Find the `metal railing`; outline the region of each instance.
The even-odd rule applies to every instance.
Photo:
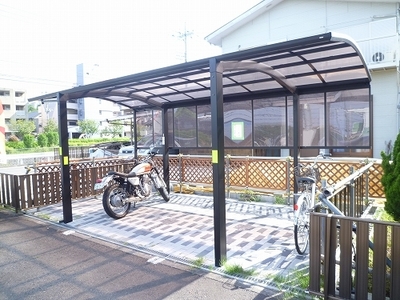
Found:
[[[399,239],[400,229],[400,224],[383,222],[360,218],[365,211],[365,207],[368,203],[368,179],[369,169],[373,167],[374,163],[370,163],[356,171],[352,170],[352,174],[334,185],[331,193],[323,194],[326,204],[333,203],[337,207],[332,207],[332,214],[324,214],[312,213],[310,223],[310,292],[316,295],[323,296],[327,299],[369,299],[369,294],[374,299],[384,299],[388,296],[392,299],[400,299],[400,289],[397,284],[400,280],[400,260],[390,254],[400,252],[400,242],[392,240]],[[344,216],[338,216],[341,212]]]
[[[370,168],[373,167],[374,163],[370,163],[360,169],[355,171],[354,167],[350,167],[351,174],[347,177],[335,184],[333,193],[327,197],[327,200],[331,201],[344,215],[354,217],[361,217],[369,203],[369,193],[368,189],[369,185],[368,173]]]

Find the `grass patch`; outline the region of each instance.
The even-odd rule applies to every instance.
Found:
[[[281,195],[275,195],[275,199],[274,204],[283,205],[287,204],[287,199]]]
[[[204,258],[203,257],[200,257],[196,258],[196,259],[192,261],[192,265],[197,268],[198,268],[202,267],[204,262]]]
[[[282,287],[285,285],[291,286],[295,286],[301,289],[307,289],[309,285],[309,273],[308,269],[297,269],[293,271],[286,275],[279,274],[273,277],[272,279],[277,285]]]
[[[233,264],[228,263],[226,259],[222,259],[221,264],[224,268],[226,273],[230,275],[253,276],[256,272],[255,269],[252,269],[246,270],[241,266],[240,265],[235,263]]]
[[[303,294],[302,290],[306,291],[309,286],[309,273],[308,269],[297,269],[286,275],[278,274],[272,277],[272,281],[276,284],[279,289],[284,292],[284,299],[310,299],[310,296],[304,292]],[[318,297],[311,299],[319,299]],[[298,290],[292,289],[297,288]],[[271,279],[270,277],[266,279]]]
[[[38,214],[37,217],[38,217],[45,220],[50,220],[51,218],[51,216],[46,214]]]
[[[260,202],[262,197],[253,191],[248,189],[245,189],[244,191],[239,194],[239,199],[243,201],[254,202]]]

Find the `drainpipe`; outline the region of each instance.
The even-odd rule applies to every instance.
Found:
[[[400,65],[400,59],[398,58],[400,55],[400,50],[399,45],[398,43],[396,53],[397,53],[396,57],[398,61],[396,68],[397,70],[397,90],[398,88],[397,98],[397,135],[400,131],[400,115],[399,117],[400,111],[400,84],[399,80],[400,72],[399,67],[400,69],[399,63]],[[399,2],[398,7],[396,14],[397,32],[399,35],[399,25],[400,27],[399,20],[400,8],[400,4]]]

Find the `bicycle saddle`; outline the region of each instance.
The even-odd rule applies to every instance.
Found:
[[[316,183],[316,179],[312,177],[298,177],[297,180],[297,182],[305,184],[311,184]]]

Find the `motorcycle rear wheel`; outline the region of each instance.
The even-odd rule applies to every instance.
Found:
[[[104,210],[109,216],[115,219],[119,219],[126,216],[131,206],[131,203],[125,201],[125,194],[123,190],[119,184],[113,184],[105,189],[102,200]]]

